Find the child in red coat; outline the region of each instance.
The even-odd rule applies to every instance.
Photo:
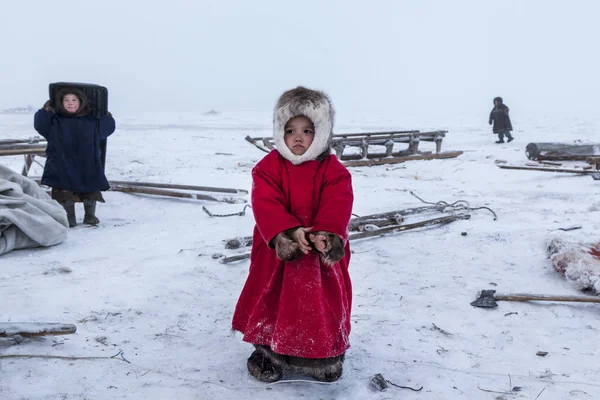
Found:
[[[347,236],[353,201],[351,174],[330,151],[334,114],[330,99],[324,93],[300,87],[283,93],[274,110],[274,140],[277,148],[264,157],[253,169],[252,205],[256,223],[254,230],[249,274],[237,304],[233,319],[233,329],[244,333],[243,340],[254,345],[256,349],[248,360],[248,371],[260,381],[273,382],[281,379],[284,369],[307,374],[320,381],[336,381],[341,375],[345,351],[349,348],[351,301],[351,283],[348,271],[350,252]]]

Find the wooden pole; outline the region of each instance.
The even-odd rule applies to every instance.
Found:
[[[26,139],[1,139],[0,142],[0,146],[4,145],[17,144],[30,144],[42,142],[45,142],[46,140],[45,138],[37,137],[36,138]]]
[[[503,169],[522,170],[538,171],[547,172],[573,173],[580,174],[590,174],[595,171],[586,170],[564,169],[554,168],[532,167],[517,166],[503,165],[498,165],[498,167]]]
[[[600,303],[600,296],[564,296],[556,295],[534,294],[525,294],[520,293],[516,294],[495,294],[494,297],[496,300],[507,301],[553,301],[576,302],[583,302]]]
[[[23,155],[27,154],[31,154],[43,156],[45,155],[45,147],[36,147],[38,148],[31,147],[33,148],[23,149],[1,149],[0,147],[0,156]]]
[[[243,189],[221,188],[216,187],[196,186],[192,185],[170,184],[161,183],[143,182],[115,181],[110,181],[109,184],[112,185],[122,185],[139,187],[160,188],[171,189],[192,190],[221,193],[242,194],[246,194],[249,192]]]
[[[121,185],[114,185],[109,189],[112,191],[116,191],[128,193],[133,193],[164,196],[182,198],[187,198],[197,200],[204,200],[229,203],[238,203],[233,199],[226,198],[224,199],[220,199],[207,195],[196,193],[190,193],[171,190],[144,187]]]
[[[351,161],[344,162],[343,165],[347,167],[351,167],[374,166],[379,165],[401,163],[406,161],[421,160],[444,159],[450,158],[454,158],[459,156],[464,153],[461,151],[454,151],[450,152],[445,152],[432,154],[422,155],[417,155],[401,157],[382,158],[377,160]]]

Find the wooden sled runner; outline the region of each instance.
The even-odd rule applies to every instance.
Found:
[[[0,322],[0,337],[8,337],[8,338],[17,336],[26,337],[36,337],[48,335],[59,335],[72,334],[76,332],[76,326],[71,324],[51,323],[25,322]]]

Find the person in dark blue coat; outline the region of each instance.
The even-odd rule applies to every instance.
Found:
[[[491,126],[493,122],[493,133],[498,134],[499,140],[494,143],[500,144],[504,142],[504,137],[506,136],[509,143],[514,140],[513,136],[510,134],[513,129],[512,124],[509,115],[509,107],[504,104],[502,97],[496,97],[493,101],[494,107],[490,113],[489,122]]]
[[[76,226],[75,202],[83,202],[85,213],[83,222],[92,225],[98,224],[99,220],[96,216],[96,201],[105,202],[101,192],[110,188],[103,169],[99,143],[115,132],[115,121],[110,113],[97,118],[89,115],[88,102],[84,93],[75,88],[66,88],[58,93],[59,102],[54,107],[49,99],[34,117],[34,126],[37,132],[47,140],[46,161],[41,183],[52,188],[52,198],[62,204],[66,211],[70,227]]]

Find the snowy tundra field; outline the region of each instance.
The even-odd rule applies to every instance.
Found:
[[[14,251],[0,257],[0,321],[75,323],[76,334],[27,339],[19,344],[0,338],[0,355],[47,355],[73,358],[0,358],[0,400],[40,399],[159,399],[325,399],[534,399],[600,399],[600,305],[582,303],[500,302],[496,309],[476,309],[469,304],[483,288],[505,293],[582,294],[552,270],[545,253],[545,243],[555,235],[574,240],[600,239],[600,183],[588,176],[498,169],[495,159],[524,165],[526,144],[535,141],[599,141],[600,119],[527,120],[525,116],[513,114],[515,142],[496,145],[485,115],[476,117],[379,119],[358,117],[338,120],[336,132],[363,132],[394,129],[449,130],[441,150],[464,150],[459,158],[351,169],[355,193],[354,214],[364,215],[424,205],[410,191],[430,202],[467,200],[472,207],[489,206],[499,215],[496,222],[487,210],[474,211],[470,220],[353,242],[351,268],[354,290],[351,343],[342,379],[332,384],[288,380],[267,386],[248,375],[245,364],[252,347],[230,332],[230,319],[249,267],[248,260],[224,265],[211,257],[216,253],[238,254],[224,249],[222,240],[252,234],[253,214],[212,219],[201,208],[224,214],[241,210],[244,205],[106,192],[106,203],[97,206],[101,226],[71,228],[66,242],[51,248]],[[213,115],[159,114],[115,115],[118,129],[108,142],[107,175],[112,180],[144,181],[251,189],[251,168],[264,154],[245,141],[243,137],[271,135],[269,113],[244,111]],[[30,115],[0,115],[0,139],[34,137]],[[417,392],[392,386],[384,392],[373,391],[368,382],[376,372],[395,384],[423,390]],[[20,171],[23,157],[0,157],[0,163]],[[557,229],[580,225],[582,229],[566,232]],[[36,165],[30,175],[41,175],[42,168]],[[421,143],[421,150],[432,150],[432,143]],[[84,213],[80,204],[77,210],[79,223]]]

